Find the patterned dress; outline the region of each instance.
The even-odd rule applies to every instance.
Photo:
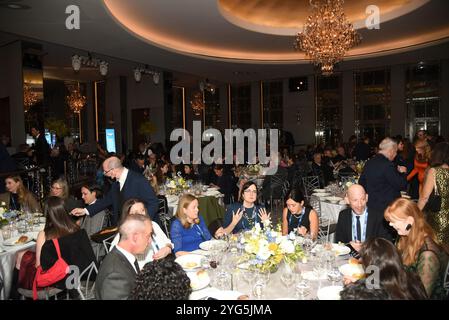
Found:
[[[441,208],[439,212],[430,212],[426,215],[429,223],[432,227],[435,232],[438,241],[444,246],[449,247],[449,169],[438,167],[435,170],[435,177],[438,193],[441,197]]]

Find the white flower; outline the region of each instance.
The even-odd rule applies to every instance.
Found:
[[[296,238],[295,233],[292,231],[291,231],[288,236],[289,239],[291,240],[295,240]]]
[[[266,260],[271,256],[271,251],[269,250],[267,245],[260,245],[259,248],[258,253],[257,251],[256,257],[257,259],[265,261]]]
[[[167,185],[168,188],[176,188],[176,185],[174,181],[172,179]]]
[[[256,233],[259,233],[261,229],[261,227],[259,223],[258,222],[256,223],[255,224],[254,228]]]
[[[0,208],[0,215],[2,219],[3,217],[3,215],[1,215],[5,212],[5,208],[1,207]]]
[[[280,244],[281,249],[283,253],[290,254],[294,253],[295,249],[293,242],[289,240],[286,238],[284,238],[284,242],[283,240]]]

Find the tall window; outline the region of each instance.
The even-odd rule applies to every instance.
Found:
[[[390,135],[390,130],[391,108],[390,104],[391,98],[390,69],[384,69],[360,71],[354,73],[355,79],[355,134],[359,137],[368,136],[375,142],[386,136]]]
[[[342,111],[341,76],[338,74],[330,76],[317,76],[317,94],[316,113],[317,119],[315,132],[317,143],[323,142],[333,144],[335,145],[341,142],[342,132],[341,130],[342,126]]]
[[[184,93],[185,91],[183,87],[179,87],[173,86],[172,91],[173,95],[171,96],[173,97],[172,106],[170,114],[170,121],[169,125],[170,127],[170,131],[177,128],[183,128],[184,111],[185,97]]]
[[[231,128],[239,128],[245,130],[251,127],[251,84],[243,84],[238,85],[231,85]]]
[[[282,129],[283,119],[283,85],[282,81],[271,81],[267,82],[263,82],[262,86],[263,96],[262,104],[263,110],[263,128],[269,128]]]
[[[213,93],[207,90],[204,91],[205,110],[204,111],[204,122],[205,120],[204,127],[207,128],[214,128],[223,131],[225,128],[225,124],[222,119],[220,105],[219,101],[220,93],[219,87],[218,89],[217,87]]]
[[[406,72],[406,97],[407,113],[408,133],[412,138],[418,130],[422,129],[426,130],[433,135],[440,135],[440,122],[439,118],[440,114],[440,67],[438,63],[421,63],[408,66]]]

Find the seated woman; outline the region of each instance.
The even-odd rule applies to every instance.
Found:
[[[144,265],[151,261],[161,259],[167,256],[172,253],[173,245],[167,237],[160,227],[156,222],[152,221],[153,232],[152,237],[152,241],[151,246],[148,246],[145,253],[142,255],[137,256],[139,267],[141,270],[144,266]],[[146,208],[143,202],[137,199],[130,198],[126,201],[123,206],[120,220],[119,225],[121,225],[128,215],[133,214],[138,214],[145,215],[149,216]],[[111,251],[118,243],[120,239],[120,235],[121,234],[117,233],[111,244],[109,251]]]
[[[187,300],[192,292],[192,289],[190,285],[190,280],[186,273],[180,265],[171,259],[163,259],[161,260],[155,260],[146,264],[136,278],[136,285],[131,293],[130,300]]]
[[[427,222],[423,214],[419,209],[415,202],[404,198],[399,198],[392,203],[385,211],[384,215],[389,224],[398,232],[399,238],[397,245],[398,250],[402,258],[402,261],[406,268],[416,273],[420,278],[430,299],[444,299],[447,297],[444,287],[444,280],[445,270],[449,259],[448,254],[436,243],[434,231]]]
[[[184,194],[179,200],[176,214],[176,218],[171,225],[170,230],[171,239],[174,244],[174,251],[177,257],[195,250],[199,249],[199,244],[212,238],[212,237],[202,217],[198,213],[198,201],[196,197],[190,194]],[[219,228],[215,233],[216,238],[223,235],[223,228]]]
[[[7,192],[0,194],[0,202],[5,202],[6,206],[10,210],[19,210],[33,212],[41,212],[42,210],[40,205],[33,194],[25,187],[22,180],[20,176],[16,175],[12,175],[5,178],[5,183]]]
[[[68,265],[77,266],[81,272],[93,262],[97,263],[91,246],[90,241],[85,230],[79,228],[70,217],[64,206],[64,202],[61,198],[50,196],[47,201],[46,223],[43,231],[39,231],[36,242],[36,252],[28,251],[19,253],[16,263],[16,267],[19,271],[18,284],[20,288],[31,289],[35,275],[37,266],[41,266],[43,271],[50,269],[58,259],[53,239],[58,239],[62,257]],[[67,277],[53,286],[63,289],[66,289],[65,280]]]
[[[155,173],[153,176],[159,186],[165,184],[166,181],[169,176],[170,165],[167,161],[159,160],[157,164],[157,168]]]
[[[262,206],[256,205],[257,195],[258,190],[255,181],[249,181],[243,184],[240,199],[241,202],[232,203],[227,208],[224,219],[223,226],[225,234],[236,233],[246,230],[252,229],[256,223],[267,221],[269,221],[271,214],[267,214],[266,209]]]
[[[66,179],[62,178],[57,178],[59,179],[54,180],[51,186],[50,192],[50,196],[55,196],[60,198],[64,200],[65,206],[67,212],[71,212],[74,208],[77,208],[82,207],[81,201],[78,200],[69,194],[69,187]]]
[[[199,176],[195,174],[195,172],[191,164],[184,164],[183,167],[182,177],[186,180],[198,181],[199,180]]]
[[[405,270],[399,253],[393,243],[383,238],[372,238],[364,242],[360,252],[361,258],[360,260],[364,270],[371,272],[379,272],[371,274],[374,277],[379,276],[379,287],[387,292],[389,299],[400,300],[416,300],[427,299],[427,294],[419,278],[416,274],[409,272]],[[345,278],[345,283],[350,285],[349,282],[354,282],[355,278]],[[356,282],[363,282],[366,280],[363,279]],[[369,286],[369,282],[364,285]],[[376,282],[370,285],[376,285]],[[373,271],[373,267],[377,268]],[[374,290],[377,288],[371,288]]]
[[[286,206],[283,210],[282,221],[282,234],[285,236],[296,229],[297,234],[304,236],[310,233],[311,238],[315,240],[318,235],[319,221],[317,212],[310,207],[304,205],[304,194],[297,188],[291,191],[287,196]]]

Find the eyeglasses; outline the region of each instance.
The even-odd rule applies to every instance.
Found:
[[[257,190],[245,190],[244,193],[250,193],[257,194]]]
[[[51,186],[51,189],[54,189],[59,190],[64,188],[61,187]]]
[[[114,169],[115,168],[112,168],[106,171],[103,171],[104,175],[108,174],[108,173]]]

